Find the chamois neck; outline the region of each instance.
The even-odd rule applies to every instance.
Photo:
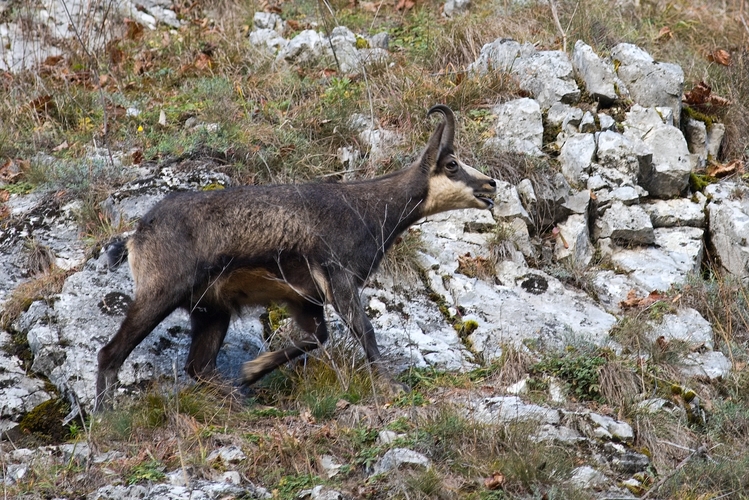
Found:
[[[372,179],[371,184],[367,187],[370,191],[373,204],[381,226],[382,244],[385,249],[389,248],[398,237],[413,224],[424,216],[424,205],[428,192],[428,177],[417,164],[382,177]]]

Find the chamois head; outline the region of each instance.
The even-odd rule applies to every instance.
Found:
[[[444,117],[444,121],[436,128],[419,160],[420,169],[429,175],[428,194],[424,204],[424,215],[428,215],[456,209],[471,208],[490,209],[494,206],[493,197],[496,192],[496,181],[459,160],[455,154],[453,144],[455,133],[455,118],[451,109],[444,105],[435,105],[428,112],[428,116],[439,111]]]

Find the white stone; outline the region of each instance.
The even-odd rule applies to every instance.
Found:
[[[689,377],[705,378],[710,380],[714,380],[726,377],[731,370],[732,366],[731,362],[721,351],[710,351],[702,353],[692,353],[688,355],[681,370],[682,374]]]
[[[619,201],[614,201],[611,206],[602,217],[598,218],[595,222],[594,236],[596,239],[603,238],[611,238],[612,240],[635,244],[652,244],[655,240],[652,224],[648,215],[639,205],[628,206]]]
[[[473,404],[468,408],[468,416],[481,423],[494,424],[503,422],[520,421],[537,421],[541,423],[554,424],[559,424],[560,420],[560,416],[558,410],[533,404],[526,404],[518,396],[499,396],[495,397],[485,398],[481,401]]]
[[[713,198],[707,206],[709,219],[710,239],[715,254],[724,270],[743,280],[749,278],[749,189],[736,182],[721,182],[707,187],[704,192]]]
[[[575,266],[584,267],[588,265],[593,258],[594,250],[590,242],[587,218],[585,215],[573,214],[565,221],[557,225],[558,232],[555,238],[554,257],[557,262],[568,261]]]
[[[584,81],[586,89],[592,98],[600,102],[604,105],[610,105],[618,96],[615,87],[617,83],[618,79],[615,75],[613,66],[609,61],[605,61],[598,57],[590,46],[579,40],[574,45],[572,57],[572,64],[576,74],[580,78]]]
[[[220,460],[224,465],[235,464],[246,460],[246,456],[238,446],[226,446],[228,447],[223,447],[210,453],[206,459],[209,464]]]
[[[683,226],[700,227],[704,227],[705,223],[705,206],[707,199],[703,194],[698,192],[691,199],[683,198],[678,198],[667,200],[656,200],[642,205],[643,208],[649,215],[654,228],[667,227],[679,227]]]
[[[667,314],[663,316],[662,321],[653,328],[650,335],[653,340],[661,336],[668,340],[678,340],[688,343],[691,347],[696,348],[703,346],[711,350],[713,349],[713,329],[709,322],[697,311],[691,308],[681,308],[674,314]]]
[[[567,181],[573,186],[584,185],[587,180],[587,176],[583,177],[589,170],[596,151],[596,144],[594,134],[585,133],[573,135],[566,140],[560,151],[559,160],[561,164],[561,170]]]
[[[377,462],[373,468],[373,475],[385,473],[397,468],[404,464],[414,465],[426,468],[431,467],[431,462],[427,457],[422,454],[409,449],[401,448],[393,448],[385,453]]]
[[[543,154],[541,150],[543,142],[543,123],[541,109],[537,101],[529,98],[521,98],[498,105],[493,108],[493,112],[497,119],[494,129],[495,133],[494,137],[486,141],[486,145],[504,151],[524,153],[534,156],[539,156]]]
[[[704,231],[698,228],[659,228],[654,230],[655,245],[651,247],[626,249],[615,248],[610,257],[613,264],[621,271],[626,272],[634,282],[648,292],[656,290],[664,292],[670,289],[672,285],[683,283],[689,274],[699,271],[704,249],[704,244],[702,238]]]
[[[596,425],[603,429],[615,439],[622,442],[632,442],[634,438],[634,432],[631,426],[625,422],[618,421],[610,417],[592,412],[590,412],[587,417]]]
[[[568,481],[569,484],[578,489],[591,490],[599,490],[605,487],[610,481],[602,473],[591,467],[586,465],[577,468],[572,471],[572,475]]]

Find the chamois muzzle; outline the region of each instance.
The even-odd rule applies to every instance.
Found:
[[[494,197],[497,191],[496,186],[496,181],[490,178],[485,184],[489,186],[489,188],[485,190],[474,193],[475,198],[482,202],[486,205],[485,209],[492,209],[494,206]]]

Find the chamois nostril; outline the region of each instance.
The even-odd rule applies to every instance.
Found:
[[[492,188],[496,188],[496,183],[495,179],[490,179],[488,182],[488,183]]]

